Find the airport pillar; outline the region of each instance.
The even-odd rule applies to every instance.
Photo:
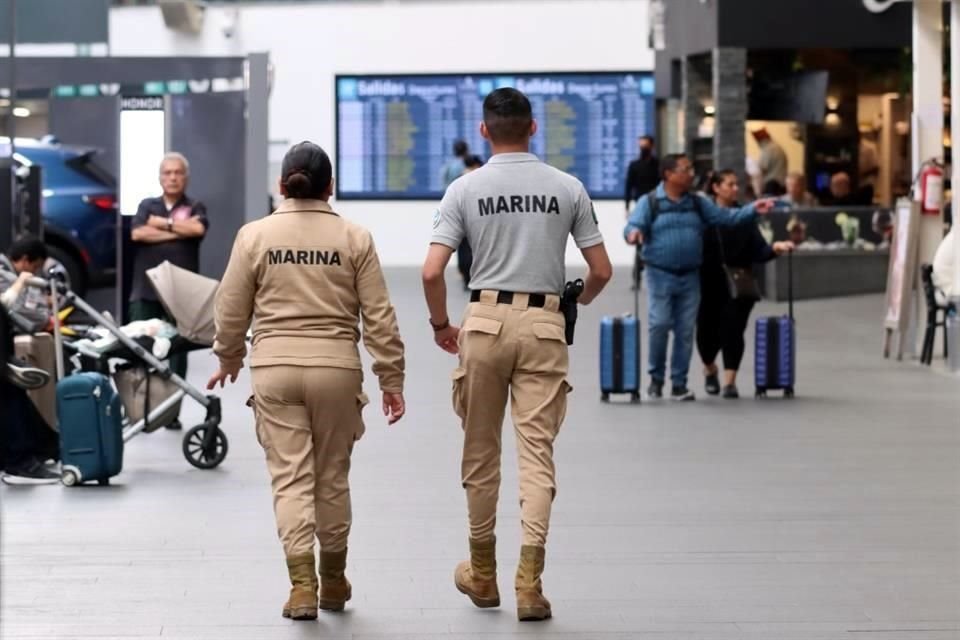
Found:
[[[704,108],[706,103],[711,102],[710,66],[709,62],[705,63],[704,56],[686,56],[683,62],[682,80],[683,136],[683,148],[685,152],[693,161],[696,157],[696,142],[699,137],[700,127],[705,115]]]
[[[943,7],[941,2],[913,2],[913,77],[914,147],[914,173],[918,172],[921,164],[930,159],[943,160],[943,125],[944,121],[943,100]],[[919,243],[919,260],[920,264],[931,262],[943,235],[943,220],[941,215],[922,215]]]
[[[715,48],[712,53],[712,91],[714,98],[714,136],[713,163],[715,169],[731,168],[737,172],[742,184],[746,184],[746,151],[745,132],[748,102],[746,73],[747,61],[747,51],[741,48]]]

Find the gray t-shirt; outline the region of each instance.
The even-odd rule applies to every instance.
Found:
[[[540,161],[535,155],[527,153],[507,153],[494,155],[486,165],[459,178],[450,185],[434,217],[432,242],[457,249],[465,238],[474,252],[470,285],[473,290],[485,289],[526,293],[562,293],[565,282],[565,255],[568,236],[572,235],[578,248],[582,249],[603,243],[590,197],[579,180]]]

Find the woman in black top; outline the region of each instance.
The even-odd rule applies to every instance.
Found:
[[[713,226],[704,233],[704,252],[701,270],[701,297],[697,325],[697,345],[704,367],[707,394],[716,395],[721,392],[716,356],[722,351],[724,366],[724,385],[722,390],[724,398],[737,398],[736,376],[744,353],[744,333],[755,301],[731,298],[723,265],[751,269],[754,263],[769,261],[793,248],[791,242],[775,242],[772,247],[766,241],[755,224],[721,229]],[[713,174],[708,187],[709,193],[721,207],[737,207],[739,188],[737,174],[731,170],[723,170]]]

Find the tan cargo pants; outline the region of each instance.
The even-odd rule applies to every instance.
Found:
[[[313,552],[315,535],[323,551],[337,552],[346,549],[352,518],[348,477],[353,443],[362,436],[364,429],[361,413],[367,399],[362,390],[362,371],[327,367],[269,366],[252,368],[252,375],[257,438],[264,450],[271,479],[278,534],[287,557]]]
[[[462,422],[465,436],[462,464],[462,482],[467,494],[471,539],[485,540],[494,534],[500,482],[502,424],[509,392],[519,460],[520,502],[524,545],[545,546],[556,489],[553,444],[566,413],[567,394],[572,390],[566,380],[568,369],[568,351],[564,334],[564,321],[557,296],[547,296],[545,308],[528,308],[528,295],[516,293],[512,305],[496,305],[496,292],[483,291],[479,302],[470,304],[465,312],[460,335],[460,366],[453,372],[453,407]]]

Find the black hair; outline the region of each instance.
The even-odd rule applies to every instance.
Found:
[[[695,182],[695,190],[702,192],[708,195],[711,195],[711,183],[716,170],[710,169],[703,174],[698,176]]]
[[[293,146],[284,157],[281,171],[282,181],[287,197],[303,199],[319,199],[325,196],[332,179],[332,165],[328,154],[319,146],[309,141],[305,141]]]
[[[493,142],[506,144],[524,142],[528,137],[533,119],[531,103],[523,93],[514,88],[504,87],[493,91],[485,99],[483,105],[483,116],[486,127]]]
[[[712,198],[716,198],[715,188],[721,185],[730,177],[738,177],[735,171],[731,169],[723,169],[719,171],[713,172],[710,176],[708,184],[708,195]]]
[[[45,260],[49,257],[47,249],[44,243],[38,237],[31,235],[23,235],[12,244],[9,252],[9,256],[12,261],[18,261],[25,258],[32,262],[41,259]]]
[[[776,197],[784,195],[786,192],[785,186],[775,179],[769,179],[763,186],[763,193],[767,196],[776,196]]]
[[[650,145],[655,145],[655,139],[652,135],[646,134],[639,137],[641,141],[645,140],[650,142],[652,144]]]
[[[682,159],[687,159],[688,155],[681,153],[672,153],[665,156],[660,160],[661,177],[665,178],[667,172],[675,171],[677,166]]]
[[[453,152],[454,156],[459,157],[463,157],[468,154],[469,148],[467,142],[463,140],[456,140],[453,145]]]
[[[484,163],[480,156],[476,155],[469,155],[464,159],[464,163],[467,168],[477,168],[482,167]]]

